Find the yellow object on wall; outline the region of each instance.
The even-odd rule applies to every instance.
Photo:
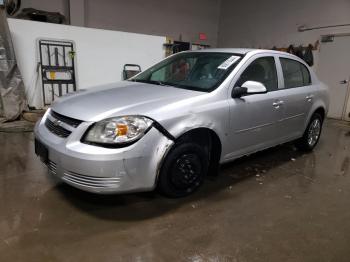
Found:
[[[50,79],[53,80],[55,80],[56,76],[56,72],[54,71],[50,71],[49,76],[50,74]]]

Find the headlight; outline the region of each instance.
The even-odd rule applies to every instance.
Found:
[[[86,142],[111,145],[126,144],[130,143],[139,139],[148,131],[153,122],[151,119],[141,116],[125,116],[121,117],[117,117],[108,119],[98,122],[91,127],[83,139]]]

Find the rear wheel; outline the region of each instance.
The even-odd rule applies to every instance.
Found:
[[[306,151],[310,151],[314,149],[318,142],[321,134],[322,129],[323,119],[321,115],[317,113],[315,113],[311,118],[309,123],[303,135],[303,137],[298,140],[297,139],[296,146],[301,150]]]
[[[182,197],[190,194],[200,187],[208,171],[208,155],[205,149],[199,145],[194,143],[185,142],[177,145],[172,149],[166,157],[161,170],[158,185],[158,189],[165,195],[169,197]]]

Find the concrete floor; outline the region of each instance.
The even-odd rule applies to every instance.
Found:
[[[148,193],[114,196],[101,196],[85,193],[53,180],[33,153],[33,133],[12,134],[0,133],[0,261],[211,261],[316,261],[350,261],[350,126],[340,122],[328,121],[317,149],[312,153],[305,155],[295,150],[292,145],[280,146],[236,161],[223,167],[219,177],[207,180],[201,190],[192,196],[182,199],[167,199],[155,193]]]

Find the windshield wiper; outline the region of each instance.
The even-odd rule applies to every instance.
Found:
[[[162,81],[149,80],[139,79],[130,79],[127,81],[137,82],[146,83],[158,85],[163,86],[168,86],[171,85],[167,83]]]
[[[136,79],[127,79],[127,81],[136,82],[142,82],[140,80]]]
[[[155,84],[163,86],[169,85],[167,83],[160,81],[154,81]]]

